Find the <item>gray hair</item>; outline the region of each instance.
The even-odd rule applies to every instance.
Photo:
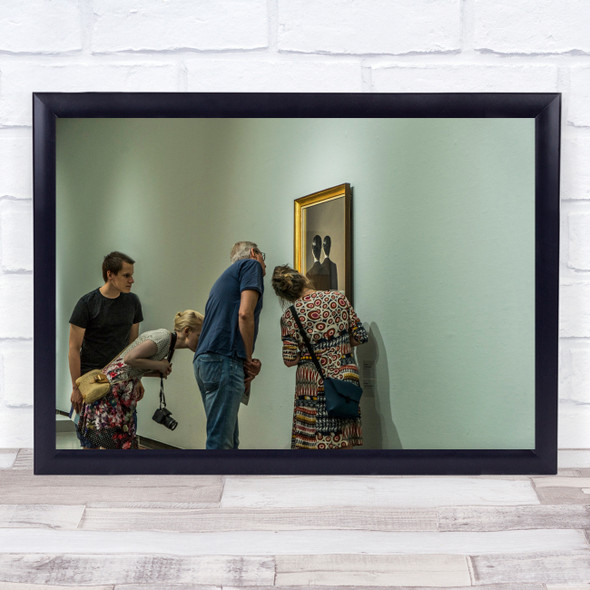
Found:
[[[248,241],[241,241],[235,243],[231,251],[230,256],[230,261],[232,264],[237,261],[242,259],[246,259],[250,258],[250,253],[251,249],[259,249],[256,243]]]

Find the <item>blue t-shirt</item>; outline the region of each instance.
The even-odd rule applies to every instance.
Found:
[[[239,328],[238,316],[242,290],[256,290],[260,295],[254,311],[255,319],[255,327],[254,342],[258,332],[259,315],[262,308],[263,291],[264,291],[262,267],[258,261],[253,259],[243,259],[237,261],[224,271],[212,287],[205,309],[203,326],[195,354],[195,358],[201,354],[208,353],[214,353],[234,358],[246,359],[246,353],[242,337]]]

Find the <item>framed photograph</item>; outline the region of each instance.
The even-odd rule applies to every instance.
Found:
[[[316,290],[338,290],[343,292],[352,304],[352,269],[351,212],[352,192],[349,182],[339,185],[316,192],[295,200],[294,218],[295,222],[294,235],[294,252],[295,268],[310,279]]]
[[[553,93],[98,93],[37,93],[33,94],[34,184],[34,464],[35,474],[507,474],[554,473],[557,468],[557,423],[560,95]],[[175,351],[172,372],[165,382],[167,407],[178,426],[173,430],[153,419],[159,400],[159,379],[144,377],[145,394],[136,407],[140,450],[82,450],[70,415],[72,386],[68,363],[70,320],[78,299],[103,285],[102,261],[107,252],[121,251],[135,260],[132,289],[142,305],[141,332],[172,327],[176,312],[188,309],[204,312],[211,286],[228,266],[231,246],[240,239],[254,241],[265,255],[267,273],[255,353],[263,368],[251,385],[249,404],[239,409],[239,450],[205,450],[206,420],[189,349]],[[318,263],[330,259],[337,269],[337,288],[354,297],[354,308],[370,339],[355,350],[362,388],[361,411],[363,445],[348,452],[291,450],[296,370],[282,363],[280,319],[284,309],[269,283],[274,266],[289,264],[312,270],[315,236]]]

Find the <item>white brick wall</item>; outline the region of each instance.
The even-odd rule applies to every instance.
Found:
[[[561,178],[561,196],[563,201],[569,201],[580,200],[580,204],[584,206],[584,201],[590,199],[590,167],[588,164],[590,161],[590,136],[582,130],[568,128],[564,130],[569,133],[563,138],[562,145]]]
[[[559,85],[559,70],[556,66],[519,63],[512,65],[506,65],[501,62],[483,64],[471,63],[455,63],[447,57],[440,63],[417,64],[407,65],[398,60],[394,63],[379,64],[371,68],[372,90],[379,92],[557,92]]]
[[[0,51],[18,54],[36,54],[55,55],[62,53],[81,51],[82,47],[84,32],[77,0],[56,0],[49,2],[42,0],[30,0],[26,4],[12,0],[3,3],[0,12]]]
[[[18,200],[6,198],[0,201],[0,226],[3,230],[0,234],[0,271],[4,273],[20,273],[33,270],[33,251],[32,200]]]
[[[32,143],[30,129],[14,130],[6,130],[2,129],[5,119],[4,109],[0,108],[0,199],[8,198],[17,199],[32,199]],[[2,61],[0,57],[0,101],[2,96]]]
[[[227,50],[244,51],[267,48],[269,39],[268,30],[268,13],[266,0],[201,0],[197,3],[192,0],[176,0],[168,2],[153,0],[120,1],[116,0],[94,0],[93,5],[95,18],[91,31],[91,49],[94,54],[145,51],[175,51],[182,50],[205,51],[220,51]]]
[[[363,91],[362,66],[358,59],[338,60],[323,57],[273,56],[264,58],[253,56],[238,56],[230,58],[214,57],[207,59],[192,57],[186,60],[187,91],[194,92],[208,91],[229,92],[238,88],[245,92],[257,91],[284,92],[318,92],[331,91],[336,88],[340,91],[357,92]]]
[[[588,109],[588,105],[590,98],[590,66],[583,65],[572,68],[570,73],[570,86],[571,98],[569,108],[569,118],[568,122],[579,127],[590,127],[590,113]]]
[[[132,91],[521,91],[558,91],[563,93],[562,200],[560,350],[560,448],[590,447],[590,120],[590,4],[589,0],[280,0],[3,0],[0,4],[0,448],[32,445],[32,271],[31,92],[105,90]]]
[[[372,55],[398,55],[414,53],[430,54],[454,52],[460,50],[461,36],[461,0],[372,0],[368,2],[345,0],[333,0],[325,2],[315,2],[308,0],[278,0],[278,50],[306,53]]]
[[[586,0],[544,0],[540,2],[535,0],[476,0],[474,11],[474,49],[509,55],[519,54],[528,55],[540,55],[562,54],[577,51],[584,53],[590,52],[590,38],[587,25],[590,14],[590,6]]]

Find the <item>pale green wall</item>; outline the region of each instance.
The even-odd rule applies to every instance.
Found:
[[[67,334],[69,314],[79,296],[101,284],[100,265],[104,254],[116,248],[136,258],[134,291],[142,298],[145,319],[140,330],[170,326],[175,312],[190,307],[203,311],[210,286],[228,263],[229,250],[235,240],[254,240],[267,255],[266,291],[256,354],[263,362],[262,374],[254,381],[250,406],[240,409],[241,448],[289,448],[295,371],[282,366],[279,327],[281,308],[269,284],[273,266],[293,261],[293,199],[345,182],[353,186],[354,304],[371,335],[371,342],[357,350],[365,380],[373,371],[376,386],[366,388],[363,405],[366,448],[534,448],[534,121],[522,119],[344,119],[191,119],[58,120],[57,407],[69,410],[69,380],[67,370]],[[143,379],[148,393],[139,406],[139,433],[184,448],[204,448],[204,412],[194,379],[190,351],[179,350],[166,388],[168,407],[181,424],[173,434],[150,420],[157,403],[158,380]]]

